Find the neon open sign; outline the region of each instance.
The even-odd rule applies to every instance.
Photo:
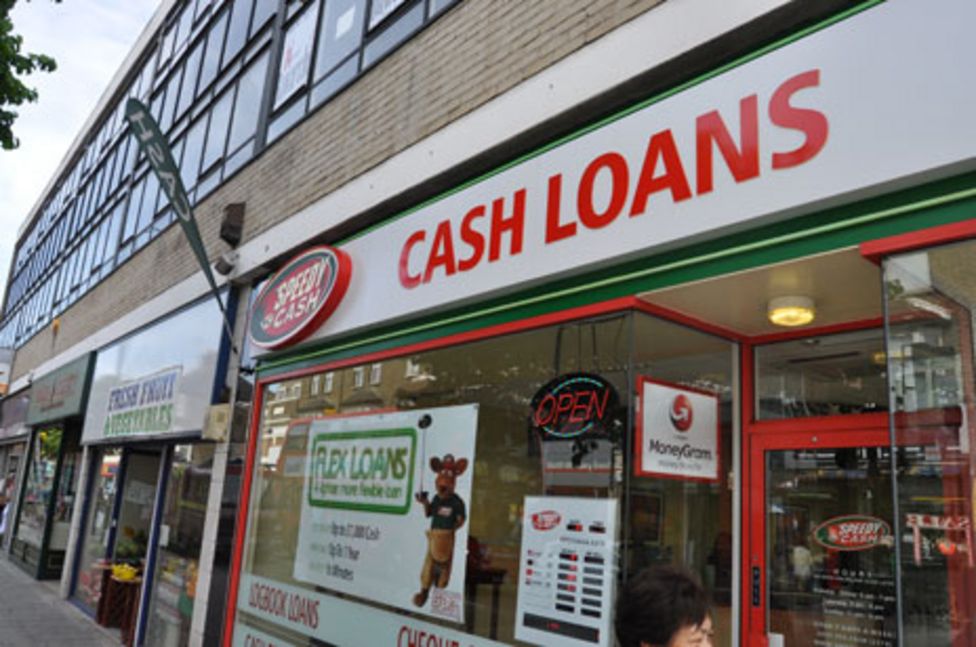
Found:
[[[585,373],[575,373],[561,376],[551,381],[538,391],[532,402],[532,426],[547,436],[553,438],[572,438],[591,432],[603,431],[606,423],[617,407],[617,392],[611,384],[599,376]]]

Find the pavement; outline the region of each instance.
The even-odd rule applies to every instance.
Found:
[[[0,647],[118,647],[121,643],[119,629],[104,629],[95,624],[94,620],[72,604],[58,595],[59,581],[36,581],[3,556],[0,556]]]

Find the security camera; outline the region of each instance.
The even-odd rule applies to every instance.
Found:
[[[229,275],[234,270],[239,259],[239,252],[232,250],[222,253],[219,258],[214,263],[214,268],[220,275],[225,276]]]

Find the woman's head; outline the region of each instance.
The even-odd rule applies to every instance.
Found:
[[[712,645],[712,623],[707,593],[696,579],[681,569],[668,565],[646,569],[633,576],[622,590],[618,601],[615,625],[621,647],[682,647],[695,646],[708,647]]]

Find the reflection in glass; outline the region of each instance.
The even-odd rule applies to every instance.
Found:
[[[228,144],[228,151],[233,152],[255,133],[261,105],[261,96],[269,55],[267,51],[247,69],[238,84],[237,99],[234,106]]]
[[[386,359],[374,371],[371,364],[317,372],[265,386],[242,574],[272,579],[286,586],[309,588],[295,573],[298,529],[301,525],[302,491],[306,470],[309,431],[315,418],[393,410],[410,410],[471,403],[479,404],[477,438],[468,525],[470,535],[466,569],[465,631],[513,644],[524,496],[624,497],[626,480],[632,479],[621,560],[629,571],[652,562],[672,560],[696,571],[714,592],[719,606],[716,621],[724,629],[730,628],[732,533],[732,494],[723,478],[719,484],[629,478],[627,453],[632,432],[629,407],[637,374],[652,375],[716,393],[722,405],[722,460],[731,460],[732,343],[641,315],[625,312],[594,320],[576,321],[436,350]],[[542,439],[532,423],[531,404],[538,390],[560,376],[578,373],[596,374],[617,391],[621,409],[598,438],[581,438],[577,446]],[[308,639],[251,617],[242,605],[237,621],[300,645]],[[725,631],[718,644],[730,645],[730,631]],[[390,570],[408,566],[391,563]]]
[[[362,36],[362,25],[365,12],[365,0],[330,0],[326,5],[319,32],[319,47],[317,52],[314,79],[318,80],[354,51],[359,46]]]
[[[107,570],[107,556],[109,535],[117,486],[118,471],[121,457],[121,449],[109,449],[103,451],[94,463],[96,471],[91,481],[91,491],[88,506],[88,514],[82,530],[82,545],[78,559],[78,573],[74,599],[91,613],[94,614],[103,590],[103,585]]]
[[[131,452],[126,459],[124,482],[121,491],[122,500],[119,511],[113,558],[116,562],[123,561],[139,566],[145,558],[151,524],[161,455],[157,452]]]
[[[25,543],[39,550],[41,546],[49,503],[53,492],[55,473],[61,446],[63,431],[61,427],[46,427],[36,432],[26,476],[27,480],[20,507],[19,518],[15,533],[15,539]]]
[[[213,445],[179,445],[174,448],[167,483],[152,597],[149,609],[146,644],[163,646],[188,644],[191,617],[196,596],[196,585],[213,457]]]
[[[764,345],[756,348],[757,414],[759,420],[853,414],[887,410],[887,394],[883,329],[873,329],[807,338]]]
[[[812,647],[822,645],[874,645],[892,647],[897,644],[892,511],[890,500],[890,449],[886,448],[828,448],[766,452],[766,500],[768,619],[768,632],[784,636],[784,644],[793,647]]]
[[[976,242],[968,241],[893,257],[885,261],[885,289],[888,317],[887,359],[891,382],[891,406],[897,413],[892,420],[901,464],[897,480],[897,500],[902,554],[900,574],[905,644],[976,644],[975,607],[972,602],[976,593],[976,562],[973,538],[973,449],[976,445],[976,373],[973,314],[976,303]]]
[[[718,418],[720,430],[718,483],[669,478],[633,477],[629,491],[629,510],[627,568],[630,574],[644,567],[664,563],[676,563],[696,574],[710,591],[714,604],[714,623],[722,645],[732,633],[733,541],[732,508],[733,493],[725,477],[732,470],[733,406],[733,345],[725,340],[658,319],[642,315],[635,318],[635,379],[642,377],[716,396],[719,406]]]

